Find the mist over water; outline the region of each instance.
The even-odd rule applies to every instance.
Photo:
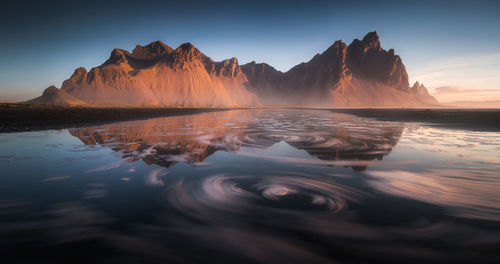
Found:
[[[75,259],[100,263],[165,263],[337,263],[444,263],[494,263],[500,260],[500,144],[498,132],[452,129],[421,123],[390,122],[318,110],[234,110],[228,111],[123,122],[106,125],[51,131],[0,134],[0,258],[11,262],[38,261],[66,262]]]

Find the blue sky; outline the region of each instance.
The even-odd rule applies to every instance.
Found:
[[[241,65],[253,60],[268,63],[280,70],[285,71],[323,51],[339,38],[349,44],[354,38],[362,38],[367,32],[375,30],[379,33],[384,49],[394,48],[405,64],[412,83],[416,80],[423,82],[442,101],[451,101],[464,98],[477,100],[500,99],[500,49],[500,1],[266,1],[90,1],[75,3],[66,3],[62,1],[20,1],[2,7],[0,22],[0,101],[18,101],[35,97],[51,84],[58,86],[71,75],[74,69],[81,66],[89,69],[105,61],[113,48],[133,49],[137,43],[143,45],[156,40],[161,40],[174,48],[185,42],[190,42],[215,61],[237,56]]]

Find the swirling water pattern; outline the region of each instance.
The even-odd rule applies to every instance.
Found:
[[[444,263],[494,263],[499,261],[500,231],[500,145],[498,132],[477,132],[439,128],[423,124],[388,122],[319,110],[235,110],[231,111],[133,121],[76,129],[9,134],[0,134],[0,167],[3,173],[0,179],[0,258],[10,262],[66,262],[73,260],[101,263],[328,263]]]

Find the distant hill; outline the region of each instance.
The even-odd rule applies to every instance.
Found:
[[[70,94],[63,90],[61,90],[54,86],[50,86],[50,87],[44,90],[42,96],[36,98],[28,101],[25,103],[32,104],[43,104],[47,105],[68,106],[89,106],[90,104],[83,101]]]
[[[235,57],[217,63],[201,52],[188,42],[174,49],[159,41],[143,46],[138,46],[131,52],[115,48],[106,62],[88,71],[84,68],[78,68],[69,79],[63,82],[61,89],[52,86],[46,89],[43,95],[27,102],[32,103],[59,105],[69,105],[137,107],[209,107],[266,106],[379,107],[417,107],[438,105],[437,100],[428,94],[427,89],[417,82],[413,87],[409,86],[407,72],[399,56],[395,55],[394,50],[387,51],[382,48],[376,32],[370,32],[361,40],[356,39],[348,46],[341,41],[337,41],[324,52],[315,56],[308,62],[302,63],[283,73],[264,63],[251,62],[240,67]]]

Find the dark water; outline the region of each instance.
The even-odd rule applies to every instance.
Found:
[[[66,130],[0,134],[0,260],[6,263],[261,263],[500,263],[500,133],[446,128],[423,123],[388,122],[325,111],[301,110],[235,110],[231,111],[123,122],[107,125]]]

